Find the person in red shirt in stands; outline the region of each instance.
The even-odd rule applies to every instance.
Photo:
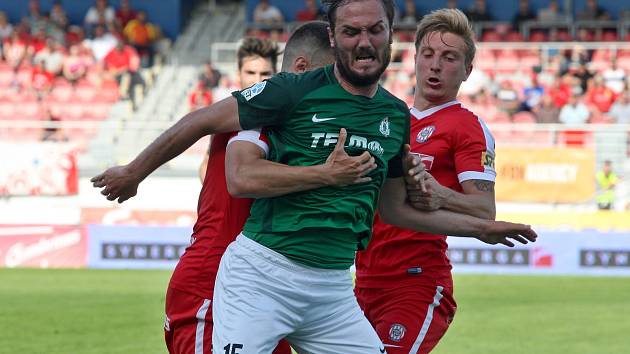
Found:
[[[213,99],[211,90],[205,85],[203,81],[199,81],[196,87],[191,93],[189,97],[189,103],[190,111],[196,110],[200,108],[208,106],[212,103]]]
[[[590,107],[594,108],[600,113],[607,113],[610,109],[616,99],[616,95],[609,87],[605,86],[604,81],[601,75],[596,75],[593,80],[591,85],[589,85],[585,95],[585,103]]]
[[[302,22],[311,21],[315,20],[322,19],[324,14],[318,6],[316,0],[305,0],[305,8],[299,10],[296,14],[296,21]]]
[[[53,81],[54,75],[46,70],[44,60],[38,60],[32,69],[31,76],[31,87],[38,98],[42,98],[48,94],[52,88]]]
[[[135,92],[134,88],[136,84],[143,85],[142,79],[138,72],[139,66],[139,57],[137,51],[131,46],[125,44],[123,39],[119,39],[115,48],[108,53],[103,60],[104,66],[107,74],[115,79],[119,83],[120,92],[122,97],[131,97],[132,103],[135,102]]]
[[[124,29],[128,23],[132,20],[136,19],[137,15],[136,11],[132,9],[129,3],[129,0],[121,0],[119,9],[116,12],[115,17],[117,22],[121,29]]]

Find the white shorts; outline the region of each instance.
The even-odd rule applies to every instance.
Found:
[[[240,234],[227,249],[221,260],[215,285],[213,307],[214,327],[212,340],[216,353],[241,354],[270,354],[280,339],[286,338],[300,354],[376,354],[385,353],[382,343],[359,307],[353,292],[350,270],[331,270],[314,268],[300,265]]]

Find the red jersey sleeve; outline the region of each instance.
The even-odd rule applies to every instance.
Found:
[[[455,142],[454,160],[459,182],[476,179],[480,180],[495,181],[496,177],[495,164],[495,141],[488,128],[482,120],[471,113],[470,116],[460,120],[461,124],[458,125]]]
[[[269,153],[269,149],[268,138],[261,129],[253,129],[249,130],[245,130],[237,132],[228,140],[228,145],[235,141],[247,141],[252,143],[256,145],[263,150],[266,158],[268,157]]]

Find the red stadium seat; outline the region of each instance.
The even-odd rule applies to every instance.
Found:
[[[536,122],[536,117],[533,113],[525,111],[515,113],[512,117],[512,121],[513,123],[524,124],[535,124]]]
[[[15,113],[16,119],[21,120],[41,120],[43,117],[42,106],[37,102],[31,101],[27,101],[16,106]]]
[[[558,30],[557,35],[557,40],[560,41],[570,41],[573,39],[571,35],[568,30]]]
[[[98,90],[94,87],[90,85],[80,85],[82,86],[77,86],[77,87],[74,93],[74,99],[78,101],[85,102],[90,102],[94,101],[98,93]]]
[[[506,40],[510,42],[523,42],[524,40],[524,38],[522,34],[518,31],[510,31],[506,36]]]
[[[502,41],[501,35],[495,31],[493,30],[485,30],[481,37],[481,41],[488,42],[497,42]]]
[[[72,86],[66,85],[61,85],[59,86],[55,85],[51,92],[51,97],[60,102],[66,102],[71,100],[74,92],[74,88]]]
[[[13,120],[15,117],[15,107],[16,107],[13,103],[9,102],[0,102],[0,120]]]
[[[602,37],[601,40],[604,41],[617,41],[618,39],[617,32],[615,31],[607,30],[602,33]]]
[[[543,42],[548,40],[547,35],[545,32],[541,31],[532,31],[531,35],[530,33],[529,41],[532,42]]]

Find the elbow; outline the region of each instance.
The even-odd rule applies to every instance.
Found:
[[[226,183],[228,192],[232,197],[239,198],[245,198],[250,197],[251,193],[251,189],[245,178],[233,177],[228,176],[226,179]]]
[[[380,207],[378,211],[379,211],[379,215],[382,221],[386,224],[397,224],[397,220],[395,216],[396,215],[395,208],[389,207]]]

